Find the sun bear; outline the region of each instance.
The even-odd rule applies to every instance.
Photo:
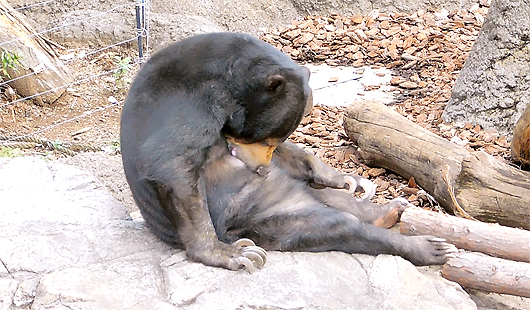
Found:
[[[250,35],[231,33],[210,33],[187,38],[158,51],[141,68],[134,79],[124,105],[121,123],[121,148],[125,173],[135,200],[149,228],[163,241],[184,249],[189,259],[209,265],[233,269],[261,267],[266,259],[266,250],[297,251],[342,251],[350,253],[385,254],[400,255],[418,265],[443,264],[454,250],[452,246],[433,236],[404,236],[385,229],[395,223],[406,202],[397,199],[384,206],[367,202],[373,188],[363,185],[367,194],[364,199],[359,199],[338,189],[354,190],[368,181],[356,176],[345,175],[331,168],[314,156],[286,140],[312,106],[312,92],[309,86],[309,71],[272,46]]]

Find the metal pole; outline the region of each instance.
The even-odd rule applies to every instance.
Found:
[[[143,0],[137,0],[136,5],[136,22],[137,30],[136,28],[138,42],[139,64],[142,65],[144,61],[143,56],[143,29],[144,29],[142,24],[143,14],[142,9],[143,11]]]
[[[143,4],[142,9],[142,22],[143,34],[145,38],[145,58],[149,57],[149,18],[148,13],[150,8],[150,4],[149,0],[141,0]]]

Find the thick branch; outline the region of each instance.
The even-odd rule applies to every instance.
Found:
[[[450,212],[471,216],[484,221],[495,222],[508,226],[530,229],[530,205],[527,200],[530,195],[530,173],[522,171],[501,162],[482,152],[469,152],[410,121],[391,109],[379,103],[371,101],[359,101],[352,104],[346,111],[344,122],[345,130],[350,139],[356,142],[360,150],[360,155],[368,165],[384,167],[408,178],[413,176],[419,185],[434,196],[443,207]]]
[[[502,293],[526,297],[530,297],[530,264],[490,257],[483,254],[475,253],[464,253],[458,257],[449,260],[443,267],[442,272],[442,276],[447,279],[458,283],[464,287],[478,289],[491,292]]]
[[[453,244],[459,248],[475,252],[480,252],[506,259],[530,263],[530,232],[525,230],[508,227],[465,219],[425,210],[418,208],[407,208],[403,213],[401,217],[400,232],[406,235],[433,235],[439,237],[445,238],[449,243]]]

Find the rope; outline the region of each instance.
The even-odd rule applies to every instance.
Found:
[[[0,135],[0,146],[5,147],[23,149],[27,149],[31,148],[42,147],[52,151],[56,150],[63,153],[67,155],[73,156],[77,154],[81,151],[102,151],[101,147],[89,145],[73,143],[53,142],[47,139],[43,139],[35,137],[29,136],[13,137],[9,137]]]

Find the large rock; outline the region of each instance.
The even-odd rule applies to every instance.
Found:
[[[374,257],[333,252],[323,253],[290,253],[270,252],[265,268],[250,275],[243,271],[234,272],[187,261],[184,252],[170,248],[155,238],[146,228],[142,220],[131,220],[127,211],[92,174],[60,162],[47,162],[39,158],[27,157],[0,161],[0,309],[99,309],[342,309],[476,309],[476,305],[459,286],[440,277],[437,269],[419,270],[402,258],[385,255]]]
[[[467,60],[455,83],[451,98],[443,114],[444,121],[478,124],[487,129],[494,129],[503,134],[511,134],[514,125],[523,111],[530,102],[530,18],[530,3],[526,0],[495,0],[492,4],[481,31]]]
[[[459,1],[443,0],[431,0],[427,1],[413,0],[297,0],[201,0],[191,1],[185,0],[167,1],[155,0],[151,2],[150,21],[150,44],[155,50],[174,41],[193,34],[216,31],[231,31],[257,34],[270,27],[284,26],[305,15],[328,15],[332,12],[347,14],[362,13],[367,15],[371,10],[412,12],[421,9],[442,9],[453,10],[459,8],[469,8],[479,0],[463,0]],[[42,29],[54,28],[58,25],[68,25],[59,28],[50,33],[54,40],[62,41],[74,41],[102,46],[133,38],[136,25],[134,1],[119,0],[115,1],[100,1],[96,4],[88,0],[66,0],[53,2],[23,10],[24,14],[29,17],[35,27]],[[11,0],[11,4],[16,7],[30,4],[41,0]]]

